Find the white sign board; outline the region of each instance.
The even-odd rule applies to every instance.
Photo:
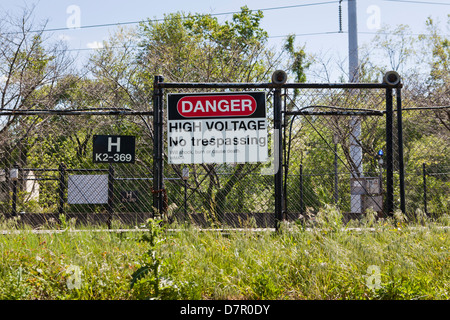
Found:
[[[168,159],[170,164],[221,163],[247,163],[266,162],[268,158],[268,142],[265,97],[265,92],[237,92],[231,93],[180,94],[168,94]]]
[[[108,203],[108,175],[69,175],[68,184],[68,204],[104,204]]]

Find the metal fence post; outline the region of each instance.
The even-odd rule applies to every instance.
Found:
[[[153,118],[154,124],[154,135],[153,172],[153,206],[157,214],[164,214],[164,195],[163,164],[163,147],[164,143],[163,122],[164,117],[163,102],[163,89],[158,85],[164,81],[162,76],[155,76],[154,81],[154,100],[153,104],[154,114]]]
[[[401,88],[397,86],[396,92],[396,96],[397,118],[398,140],[398,151],[399,173],[399,177],[400,199],[400,208],[403,213],[406,214],[405,188],[404,168],[403,145],[403,138],[402,117]]]
[[[282,163],[283,159],[282,152],[283,154],[282,137],[282,111],[281,92],[281,88],[275,88],[274,93],[274,131],[278,133],[277,139],[275,142],[274,159],[279,164],[274,166],[278,169],[275,173],[274,179],[275,191],[275,229],[278,231],[280,224],[284,217],[283,216],[283,174]]]
[[[392,88],[387,88],[386,91],[386,213],[391,216],[394,210],[393,191],[394,193],[393,186],[393,105]]]
[[[286,104],[287,96],[287,89],[284,89],[284,102],[282,108],[282,114],[286,115],[282,118],[283,145],[283,158],[285,162],[283,165],[284,167],[284,174],[283,197],[282,210],[283,214],[283,218],[285,218],[287,214],[288,209],[287,196],[288,172],[289,168],[289,157],[287,154],[288,150],[287,149],[287,137],[286,130],[288,126],[287,123],[286,109],[287,103]]]

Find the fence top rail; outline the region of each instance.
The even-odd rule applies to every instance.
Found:
[[[153,116],[153,111],[138,111],[118,109],[119,110],[49,110],[44,109],[40,110],[35,109],[27,110],[20,110],[4,109],[0,111],[0,116],[31,115],[29,116],[36,115],[72,115],[76,116],[85,115],[115,115],[124,116],[131,115],[133,116],[138,115],[142,116],[144,115],[149,116]]]
[[[386,113],[382,111],[378,111],[374,110],[375,111],[324,111],[320,112],[308,111],[286,111],[285,114],[288,115],[313,115],[324,116],[328,115],[333,116],[349,116],[353,115],[372,116],[382,116]]]
[[[224,88],[266,89],[282,88],[283,89],[302,89],[300,88],[309,89],[380,89],[395,88],[399,86],[393,86],[383,83],[287,83],[283,84],[265,83],[213,83],[191,82],[158,82],[154,85],[159,88],[183,88],[187,89],[192,88],[200,88],[204,89],[209,88]]]
[[[82,168],[76,169],[68,168],[64,168],[64,171],[69,172],[108,172],[108,169],[96,168]],[[17,167],[18,170],[23,171],[45,172],[58,172],[62,169],[54,168],[27,168]]]
[[[426,107],[416,107],[402,108],[403,111],[418,110],[418,111],[425,110],[439,110],[450,109],[450,106],[430,106]]]

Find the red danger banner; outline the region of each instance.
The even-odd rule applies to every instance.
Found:
[[[185,96],[180,99],[177,104],[177,110],[180,115],[187,118],[200,117],[204,118],[213,117],[246,117],[251,115],[256,111],[257,103],[253,97],[247,94],[241,95],[231,95],[197,96]]]
[[[168,94],[167,98],[168,106],[168,120],[182,120],[195,119],[218,118],[240,118],[244,119],[253,118],[266,118],[265,92],[228,92],[226,93],[209,93],[187,94]]]

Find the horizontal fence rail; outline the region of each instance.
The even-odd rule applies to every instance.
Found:
[[[385,218],[398,209],[410,214],[420,211],[436,218],[450,210],[449,150],[448,107],[423,104],[400,84],[394,86],[383,83],[325,83],[319,84],[297,83],[186,83],[164,82],[162,77],[156,76],[153,86],[153,100],[150,107],[140,110],[125,108],[88,108],[57,110],[34,109],[24,110],[0,110],[0,213],[4,218],[20,217],[21,221],[32,225],[73,223],[86,224],[104,224],[111,228],[141,224],[149,218],[159,217],[168,222],[189,222],[204,227],[229,228],[249,227],[278,229],[280,222],[309,219],[328,207],[337,208],[344,219],[361,218],[370,209]],[[265,99],[267,140],[268,160],[264,162],[208,163],[173,163],[169,161],[168,110],[168,95],[227,94],[231,92],[263,92]],[[94,154],[94,136],[112,137],[108,140],[110,152],[119,151],[117,137],[133,137],[135,154],[125,153],[115,157],[106,150],[96,158]]]

